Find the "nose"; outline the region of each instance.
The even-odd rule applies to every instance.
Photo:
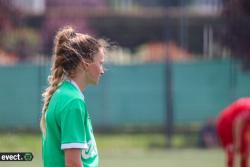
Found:
[[[103,75],[104,73],[104,69],[101,69],[101,70],[100,74]]]

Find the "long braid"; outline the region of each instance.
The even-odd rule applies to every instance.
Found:
[[[56,60],[52,68],[51,69],[51,74],[48,78],[50,85],[45,91],[42,95],[44,99],[44,104],[42,110],[42,115],[40,124],[42,132],[45,134],[46,133],[45,122],[45,114],[47,110],[49,103],[50,100],[52,96],[56,90],[58,86],[62,79],[63,75],[63,67],[61,66],[62,62],[62,57],[58,57],[60,56],[56,57]]]
[[[42,110],[42,114],[40,123],[40,127],[42,131],[43,134],[47,133],[46,132],[46,124],[45,117],[47,110],[48,106],[52,96],[58,87],[59,84],[62,80],[64,74],[64,70],[63,65],[65,62],[66,61],[65,58],[62,53],[60,53],[62,49],[65,42],[72,38],[76,35],[73,28],[69,27],[66,27],[61,30],[58,31],[55,37],[54,44],[53,56],[54,60],[53,62],[54,62],[51,69],[51,74],[48,78],[49,83],[49,87],[46,89],[42,95],[44,99],[44,104]]]

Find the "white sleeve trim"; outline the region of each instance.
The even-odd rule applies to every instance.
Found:
[[[61,144],[61,148],[62,150],[71,148],[75,148],[88,149],[88,147],[87,143],[67,143],[65,144]]]

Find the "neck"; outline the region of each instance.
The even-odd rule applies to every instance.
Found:
[[[77,85],[80,89],[81,91],[85,91],[83,90],[85,89],[87,85],[86,82],[83,82],[84,80],[80,78],[72,78],[72,79]]]

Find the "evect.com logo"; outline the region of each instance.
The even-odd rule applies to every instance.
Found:
[[[0,161],[32,161],[33,157],[33,154],[29,152],[0,152]]]

